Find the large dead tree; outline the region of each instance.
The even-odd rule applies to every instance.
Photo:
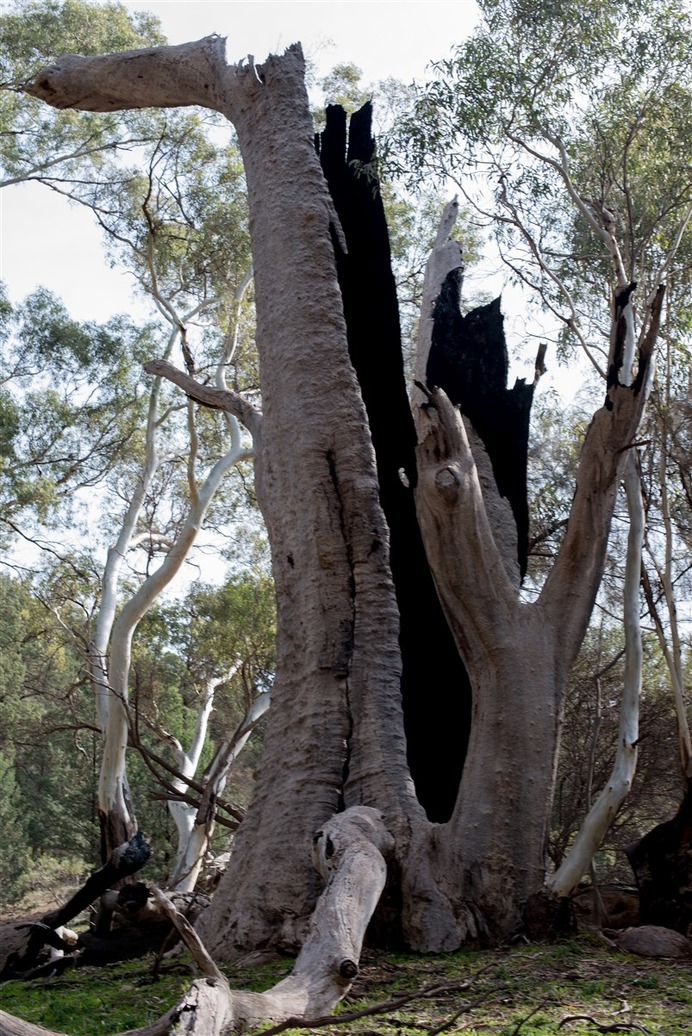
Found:
[[[315,147],[299,46],[262,63],[226,64],[223,40],[213,37],[194,43],[96,58],[65,57],[39,74],[26,90],[56,106],[102,111],[155,106],[201,105],[224,113],[235,126],[246,169],[254,263],[263,415],[252,412],[257,492],[271,543],[278,609],[278,660],[265,746],[254,799],[237,836],[232,862],[199,931],[211,952],[222,960],[259,946],[312,947],[298,970],[324,974],[325,960],[356,959],[358,947],[321,958],[315,947],[328,933],[310,921],[321,887],[309,853],[313,835],[350,807],[376,809],[391,842],[388,885],[375,925],[411,949],[452,950],[466,942],[501,940],[521,928],[530,902],[544,887],[544,847],[567,676],[585,631],[603,571],[608,534],[621,472],[639,423],[662,298],[658,292],[639,342],[639,369],[631,386],[620,383],[630,290],[615,299],[608,394],[586,434],[572,511],[563,548],[535,605],[519,600],[519,511],[498,493],[498,445],[483,444],[484,424],[493,427],[492,413],[476,412],[442,388],[431,345],[445,321],[453,335],[469,333],[448,315],[458,306],[459,256],[443,229],[430,267],[422,325],[428,331],[421,362],[423,390],[414,402],[418,442],[404,466],[438,595],[472,689],[471,731],[461,784],[468,708],[454,705],[463,677],[443,671],[434,647],[404,696],[440,727],[454,721],[459,737],[446,733],[445,754],[459,752],[444,778],[448,805],[439,805],[424,779],[412,780],[402,706],[400,619],[405,607],[393,572],[407,564],[390,531],[371,400],[359,382],[354,344],[366,352],[378,344],[362,319],[356,344],[345,319],[354,303],[341,283],[350,237],[343,229]],[[362,933],[378,896],[360,896],[360,871],[338,895],[346,926]],[[229,392],[213,398],[244,420],[249,410]],[[321,838],[323,856],[341,860],[342,848]],[[348,974],[328,986],[335,999],[348,987]],[[407,612],[404,661],[415,629]],[[176,377],[190,395],[203,395],[189,378]],[[270,1017],[295,1013],[287,997]],[[446,679],[452,687],[446,698],[437,692]],[[384,835],[368,835],[380,852]],[[493,364],[504,370],[501,349]]]

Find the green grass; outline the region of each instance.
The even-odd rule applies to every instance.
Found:
[[[470,952],[434,956],[364,953],[359,978],[337,1013],[342,1016],[424,990],[428,993],[402,1005],[340,1024],[334,1022],[317,1029],[289,1029],[286,1036],[303,1036],[307,1032],[369,1036],[429,1036],[436,1032],[462,1032],[467,1036],[592,1036],[599,1031],[645,1033],[654,1036],[688,1036],[692,1031],[692,972],[690,963],[648,960],[609,952],[585,939],[550,945],[533,945],[482,953]],[[151,981],[151,958],[105,968],[75,969],[59,979],[7,983],[0,987],[0,1008],[19,1017],[76,1036],[108,1035],[149,1023],[172,1006],[194,976],[191,966],[180,958],[168,965],[158,982]],[[265,989],[290,971],[291,962],[284,960],[254,969],[226,969],[233,987]]]

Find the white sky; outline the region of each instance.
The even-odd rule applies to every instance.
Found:
[[[350,62],[361,68],[366,84],[391,76],[406,81],[422,77],[429,62],[448,55],[452,46],[470,33],[477,16],[474,0],[364,0],[281,2],[274,0],[218,0],[141,2],[133,0],[125,5],[133,10],[151,10],[160,18],[164,31],[172,44],[193,40],[215,32],[228,38],[228,60],[236,61],[251,54],[259,61],[299,40],[322,75],[339,63]],[[41,283],[59,296],[76,319],[99,320],[132,307],[131,282],[126,275],[106,266],[101,249],[101,237],[91,214],[58,198],[47,187],[29,183],[0,190],[0,278],[6,282],[12,301],[17,302]]]
[[[338,62],[353,62],[361,68],[366,79],[381,79],[387,76],[408,80],[422,75],[428,62],[447,55],[452,45],[468,35],[477,18],[475,0],[375,0],[335,0],[331,2],[278,2],[274,0],[202,0],[195,2],[163,0],[154,3],[130,2],[125,5],[135,10],[151,10],[159,16],[170,42],[179,43],[215,32],[228,38],[228,60],[236,61],[252,53],[259,62],[270,52],[280,52],[292,43],[300,41],[309,57],[318,62],[325,71]]]

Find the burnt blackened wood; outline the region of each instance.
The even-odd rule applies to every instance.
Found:
[[[49,957],[44,947],[50,947],[61,952],[69,951],[70,947],[53,929],[40,922],[26,922],[0,925],[0,981],[18,978],[37,977],[36,970],[42,966]]]
[[[416,483],[415,430],[405,383],[397,298],[386,221],[375,168],[375,143],[371,133],[371,107],[369,103],[351,117],[347,143],[346,113],[338,106],[328,107],[326,127],[317,142],[323,169],[345,239],[347,254],[339,245],[340,232],[334,232],[336,262],[347,327],[350,356],[359,380],[376,452],[381,502],[391,534],[390,557],[401,621],[402,693],[409,765],[419,800],[432,820],[443,822],[451,816],[461,776],[470,721],[470,691],[467,677],[439,603],[418,527],[412,490]],[[399,472],[403,470],[409,485],[403,485]]]
[[[53,929],[65,924],[90,905],[106,891],[117,883],[137,872],[144,866],[151,856],[151,849],[141,833],[137,832],[129,841],[120,846],[114,851],[106,864],[90,875],[84,884],[66,904],[42,917],[42,923]]]
[[[435,306],[432,342],[426,372],[427,386],[442,388],[450,399],[470,421],[486,448],[499,492],[510,503],[517,529],[517,553],[522,579],[527,567],[529,519],[527,495],[527,468],[529,423],[534,387],[519,378],[512,389],[507,388],[509,365],[499,298],[462,316],[460,308],[462,271],[454,269],[446,278]]]
[[[640,924],[663,926],[686,934],[692,922],[692,785],[688,790],[675,817],[655,827],[639,840],[628,847],[625,851],[635,876],[639,892]]]

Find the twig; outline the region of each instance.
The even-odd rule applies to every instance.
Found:
[[[182,940],[198,966],[203,976],[220,981],[225,982],[225,978],[219,970],[186,917],[179,911],[168,897],[159,888],[151,887],[150,894],[162,911],[176,928]]]
[[[395,1010],[415,1000],[429,999],[435,996],[465,991],[471,987],[478,977],[497,965],[490,964],[478,971],[464,983],[445,984],[426,987],[404,995],[398,998],[385,1001],[357,1011],[308,1019],[292,1017],[271,1028],[262,1030],[262,1036],[273,1036],[290,1028],[316,1028],[328,1025],[340,1025],[366,1017],[381,1014],[391,1010]],[[492,993],[497,992],[497,988],[488,991],[485,995],[463,1009],[459,1014],[466,1010],[470,1010]],[[444,1028],[455,1019],[446,1022]],[[440,1032],[444,1029],[438,1029],[433,1032]]]
[[[518,1036],[522,1027],[545,1006],[548,1001],[547,1000],[543,1000],[527,1015],[517,1023],[510,1036]]]
[[[648,1035],[648,1030],[638,1024],[632,1023],[623,1023],[619,1022],[610,1024],[603,1024],[596,1021],[593,1017],[586,1015],[579,1015],[575,1016],[567,1016],[561,1020],[558,1026],[558,1030],[568,1023],[576,1021],[586,1021],[593,1025],[599,1032],[606,1033],[617,1032],[638,1031]]]
[[[466,1003],[460,1008],[448,1019],[437,1027],[428,1030],[429,1036],[437,1036],[451,1027],[458,1019],[461,1015],[469,1013],[486,1001],[489,996],[494,993],[506,991],[507,987],[499,987],[487,991],[473,1001]]]

